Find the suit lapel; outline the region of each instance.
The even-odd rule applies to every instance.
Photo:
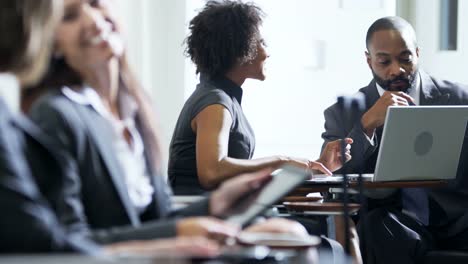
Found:
[[[0,147],[6,156],[2,158],[8,163],[7,170],[15,170],[17,175],[13,177],[4,178],[10,181],[11,186],[20,189],[29,196],[35,199],[42,196],[30,169],[24,150],[24,146],[21,141],[24,139],[17,133],[20,131],[28,137],[33,132],[34,136],[39,129],[26,118],[21,115],[16,115],[10,112],[10,111],[0,96],[0,120],[2,124],[0,124],[2,130],[0,135],[0,139],[5,146]]]
[[[155,159],[151,156],[151,151],[145,148],[145,159],[148,172],[150,179],[152,185],[154,190],[153,197],[154,202],[149,206],[153,206],[156,210],[156,214],[160,217],[164,217],[170,210],[171,204],[172,204],[170,200],[171,192],[170,188],[165,181],[161,175],[157,175],[160,173],[151,162]],[[145,135],[142,131],[141,124],[139,116],[137,116],[136,120],[136,124],[142,138],[144,145],[147,146],[149,145],[145,143],[146,139]]]
[[[380,97],[380,96],[377,89],[376,84],[374,80],[372,80],[366,88],[362,91],[366,96],[366,110],[369,110],[376,102]]]
[[[446,93],[446,94],[441,93],[429,75],[423,71],[420,71],[421,81],[421,91],[420,104],[423,105],[447,105],[450,98],[450,94]]]
[[[12,119],[15,126],[22,130],[25,134],[37,142],[45,148],[49,150],[52,150],[51,154],[55,154],[54,150],[59,152],[60,147],[46,136],[44,134],[41,129],[37,126],[29,119],[23,115],[22,114],[18,114]]]
[[[91,139],[96,146],[101,156],[103,161],[109,172],[109,174],[120,197],[122,203],[133,225],[139,225],[141,221],[129,197],[125,181],[125,177],[122,172],[121,165],[117,159],[112,147],[114,143],[112,133],[112,129],[107,121],[93,111],[90,111],[82,106],[75,105],[75,108],[78,112],[86,128]]]

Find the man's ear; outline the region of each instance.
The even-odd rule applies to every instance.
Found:
[[[420,51],[419,47],[416,47],[416,55],[418,59],[419,57],[419,51]]]
[[[370,68],[372,69],[371,64],[371,57],[369,52],[367,51],[365,51],[366,60],[369,67]]]

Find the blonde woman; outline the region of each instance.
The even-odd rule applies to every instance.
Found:
[[[64,153],[37,127],[26,118],[12,113],[16,110],[9,108],[1,95],[0,100],[0,210],[3,214],[0,218],[0,253],[77,252],[89,254],[119,253],[144,254],[165,254],[172,253],[208,256],[218,253],[218,247],[216,243],[203,238],[170,239],[153,241],[139,241],[111,244],[102,248],[87,238],[88,233],[84,225],[69,225],[79,219],[74,213],[73,204],[63,199],[63,193],[77,195],[75,185],[64,185],[63,176],[68,166],[67,159],[63,158]],[[44,73],[48,61],[50,41],[53,37],[54,30],[62,14],[62,0],[1,0],[0,6],[0,89],[4,92],[18,92],[19,87],[33,85]],[[19,102],[10,102],[15,106]]]

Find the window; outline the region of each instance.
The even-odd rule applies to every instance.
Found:
[[[445,50],[452,51],[457,50],[458,24],[458,0],[440,0],[440,45],[440,50]]]

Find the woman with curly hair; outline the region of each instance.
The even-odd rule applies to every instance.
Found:
[[[316,161],[280,156],[252,159],[255,146],[255,135],[241,107],[243,93],[242,86],[246,79],[265,80],[264,63],[269,56],[265,49],[265,44],[259,29],[264,15],[260,8],[251,3],[243,3],[239,1],[208,1],[203,10],[190,21],[190,33],[186,40],[186,52],[197,67],[197,73],[200,73],[200,83],[185,104],[181,112],[171,141],[168,171],[171,184],[176,194],[200,194],[208,189],[212,189],[225,180],[241,173],[253,171],[267,167],[276,168],[286,164],[291,164],[328,174],[341,167],[339,141],[330,142],[320,158]],[[346,144],[352,144],[352,139],[346,139]],[[346,160],[350,159],[349,153],[346,153]]]

